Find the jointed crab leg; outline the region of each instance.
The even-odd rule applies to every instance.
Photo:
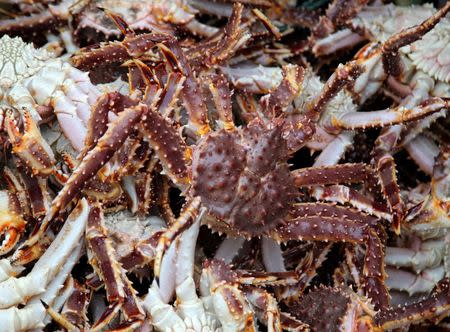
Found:
[[[178,236],[193,224],[195,221],[199,212],[200,206],[200,198],[196,197],[187,205],[175,223],[160,237],[156,251],[156,255],[154,263],[154,272],[156,277],[158,278],[160,274],[162,261],[164,253],[168,249],[170,245],[176,238]]]
[[[178,43],[174,38],[158,45],[167,62],[172,68],[175,71],[181,72],[186,78],[182,92],[182,97],[184,104],[189,116],[189,122],[188,126],[196,133],[199,135],[203,135],[210,131],[207,115],[208,111],[205,103],[203,99],[200,87],[187,59],[186,56]]]
[[[139,105],[128,108],[121,112],[118,116],[109,126],[107,131],[99,140],[97,144],[83,159],[80,164],[72,174],[63,188],[53,200],[51,209],[45,217],[40,227],[36,233],[24,243],[16,254],[20,256],[20,251],[34,244],[40,238],[47,228],[50,221],[56,215],[67,206],[69,202],[79,195],[81,190],[92,177],[96,175],[98,171],[114,154],[119,147],[120,147],[139,121],[146,106],[139,103]]]
[[[399,50],[402,46],[408,45],[421,38],[428,32],[435,27],[435,26],[450,10],[450,3],[447,2],[447,4],[425,21],[422,24],[403,30],[389,38],[382,46],[382,55],[383,65],[386,72],[387,73],[396,77],[400,76],[402,72]]]
[[[338,219],[315,215],[311,216],[298,217],[290,220],[284,225],[278,228],[276,233],[272,236],[282,241],[297,239],[316,241],[329,241],[333,239],[337,241],[347,241],[355,243],[366,243],[366,255],[363,273],[365,277],[365,284],[366,290],[370,297],[378,308],[389,306],[389,296],[387,290],[384,285],[384,280],[386,277],[384,270],[384,259],[383,246],[379,237],[372,227],[357,220],[342,218]]]
[[[110,311],[115,312],[120,307],[131,325],[136,321],[142,320],[144,315],[142,310],[137,300],[135,292],[126,276],[124,271],[115,257],[115,252],[107,235],[104,223],[102,210],[98,203],[94,203],[90,211],[87,224],[86,236],[89,247],[92,251],[93,257],[91,258],[92,264],[105,284],[108,301],[110,304]],[[97,330],[108,323],[108,321],[112,318],[113,314],[104,315],[94,324],[93,329]]]
[[[357,164],[340,164],[331,166],[304,168],[292,172],[296,186],[306,186],[321,185],[341,183],[358,183],[365,182],[370,175],[371,171],[367,165],[362,163]]]
[[[441,98],[435,97],[429,99],[418,105],[410,108],[403,105],[385,110],[366,112],[355,112],[347,113],[338,118],[334,117],[331,119],[333,126],[344,129],[363,129],[367,127],[386,126],[406,123],[407,122],[415,121],[450,107],[450,103],[448,98]]]
[[[85,199],[82,199],[68,218],[60,232],[41,258],[37,261],[32,270],[27,276],[20,278],[11,278],[0,283],[0,293],[3,295],[0,299],[0,308],[6,308],[22,302],[27,298],[42,293],[47,285],[58,272],[58,270],[73,250],[78,244],[83,232],[89,211],[89,207]]]
[[[392,329],[403,326],[406,324],[412,324],[420,322],[426,319],[438,322],[446,316],[447,316],[450,310],[450,283],[449,279],[444,279],[438,283],[438,284],[430,297],[417,303],[380,311],[375,317],[375,324],[383,330]]]

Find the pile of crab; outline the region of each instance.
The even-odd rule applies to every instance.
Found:
[[[0,3],[0,328],[4,331],[345,331],[409,330],[413,325],[450,330],[450,24],[450,2],[401,7],[376,0],[337,0],[314,10],[288,0],[13,0]]]

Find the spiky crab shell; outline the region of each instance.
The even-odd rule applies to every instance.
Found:
[[[294,315],[309,325],[312,331],[359,331],[364,330],[363,326],[367,328],[367,332],[371,330],[371,318],[367,321],[360,320],[358,319],[367,314],[371,317],[375,314],[368,301],[360,297],[349,288],[337,287],[322,287],[315,289],[304,295],[295,304],[291,305],[289,311]]]
[[[192,162],[192,195],[201,197],[202,204],[206,207],[211,215],[224,222],[229,226],[229,232],[249,236],[259,236],[273,229],[282,223],[295,196],[295,187],[287,162],[288,155],[286,142],[282,136],[282,123],[276,123],[265,129],[261,123],[254,121],[245,128],[229,131],[223,129],[209,134],[204,137],[193,151]]]

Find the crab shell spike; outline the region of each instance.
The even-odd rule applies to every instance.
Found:
[[[292,65],[284,65],[282,68],[282,73],[283,77],[277,88],[269,94],[261,98],[260,103],[266,115],[270,118],[280,116],[285,109],[289,106],[300,93],[302,89],[302,85],[305,75],[305,71],[303,67]]]
[[[416,324],[428,320],[438,322],[446,316],[447,316],[450,309],[450,280],[447,278],[440,281],[429,297],[416,303],[402,306],[397,308],[389,308],[378,313],[375,317],[375,324],[383,330],[390,330],[399,327],[411,324]]]
[[[162,44],[157,44],[168,64],[172,67],[172,70],[179,72],[186,76],[182,92],[182,98],[189,117],[189,126],[197,133],[202,136],[209,132],[210,128],[208,122],[208,111],[202,95],[202,91],[190,66],[189,62],[179,44],[174,38]]]
[[[369,173],[371,171],[367,165],[363,163],[357,163],[353,164],[350,163],[346,164],[341,164],[330,166],[303,168],[292,172],[296,186],[302,186],[323,185],[345,183],[349,184],[352,183],[362,183],[366,181]]]
[[[410,108],[404,106],[400,106],[390,109],[380,111],[362,112],[355,112],[347,113],[338,118],[334,117],[331,120],[333,126],[337,128],[354,130],[357,129],[362,129],[370,127],[382,127],[416,121],[450,107],[450,99],[434,97],[429,99],[414,107]]]
[[[35,122],[27,110],[23,110],[24,128],[24,133],[21,133],[18,128],[15,120],[11,111],[7,111],[5,121],[6,127],[13,149],[13,153],[17,154],[20,159],[24,162],[26,166],[32,170],[33,174],[46,175],[52,174],[54,171],[55,158],[52,150],[48,144],[43,138]]]
[[[104,223],[103,212],[99,204],[97,203],[93,203],[90,210],[87,223],[86,232],[86,239],[89,247],[92,252],[92,256],[90,259],[91,265],[93,265],[98,274],[105,284],[108,302],[111,303],[121,302],[125,297],[124,286],[121,276],[121,268],[114,256],[114,250],[111,242],[107,235]]]
[[[420,39],[428,32],[436,26],[443,17],[445,17],[450,10],[450,2],[447,2],[444,6],[433,15],[419,25],[405,29],[394,35],[384,42],[382,48],[382,61],[385,72],[393,76],[398,77],[401,75],[402,70],[399,49],[404,46],[412,43]]]
[[[199,212],[200,208],[200,197],[195,197],[188,203],[174,224],[165,232],[161,236],[158,242],[158,245],[155,250],[156,253],[154,263],[154,273],[157,278],[159,278],[163,256],[171,244],[178,236],[192,225],[195,221]]]
[[[189,160],[190,149],[187,146],[180,134],[165,117],[154,109],[148,109],[140,120],[142,123],[146,138],[155,152],[158,158],[161,162],[165,172],[174,183],[183,189],[189,182],[187,164]]]

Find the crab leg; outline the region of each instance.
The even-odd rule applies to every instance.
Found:
[[[430,296],[426,299],[413,304],[407,305],[401,307],[386,309],[378,313],[375,317],[375,324],[383,330],[389,330],[409,324],[416,324],[426,320],[430,320],[438,322],[446,316],[447,316],[450,310],[450,284],[449,279],[443,279],[438,284]]]
[[[232,238],[228,237],[224,239],[224,240],[220,245],[215,254],[214,259],[221,260],[223,260],[226,264],[230,264],[235,256],[239,253],[238,252],[243,246],[245,242],[245,239],[240,237],[238,238]]]
[[[54,173],[55,158],[52,150],[48,144],[43,138],[35,122],[28,111],[24,110],[23,112],[24,128],[24,133],[21,133],[13,116],[12,111],[6,111],[5,126],[9,136],[13,148],[13,152],[22,160],[29,169],[31,169],[34,175],[48,175]]]
[[[201,89],[196,78],[184,53],[177,41],[175,39],[171,39],[162,44],[158,44],[159,47],[168,64],[172,67],[173,71],[180,72],[186,77],[182,92],[182,98],[189,117],[189,122],[188,126],[196,133],[201,136],[209,132],[210,128],[208,122],[208,111],[206,105],[202,96]]]
[[[252,286],[245,286],[243,290],[249,302],[256,314],[259,320],[263,322],[267,327],[268,331],[275,332],[282,332],[281,316],[277,300],[268,292],[260,288]]]
[[[154,264],[154,272],[156,277],[158,278],[160,274],[161,270],[161,265],[164,253],[168,249],[171,244],[178,236],[189,228],[196,220],[199,213],[200,207],[200,198],[196,197],[186,206],[184,210],[180,215],[176,222],[160,237],[156,250],[156,254]]]
[[[282,67],[282,73],[283,77],[277,88],[269,94],[261,98],[260,102],[265,114],[269,118],[273,118],[281,115],[282,111],[288,108],[288,107],[300,93],[305,75],[305,71],[302,67],[291,65],[286,65]]]
[[[419,135],[411,141],[406,144],[405,148],[409,155],[416,163],[420,168],[424,172],[429,175],[432,175],[434,163],[436,158],[439,154],[439,149],[434,142],[430,139],[423,135]]]
[[[323,185],[341,183],[358,183],[365,182],[371,172],[367,164],[359,163],[353,164],[347,163],[349,164],[341,164],[330,166],[316,167],[304,168],[296,170],[290,173],[293,175],[296,186],[304,186]]]
[[[220,122],[221,120],[220,126],[227,130],[231,130],[235,127],[234,125],[232,111],[232,92],[229,87],[228,81],[223,74],[210,74],[210,82],[208,86],[213,98],[214,104],[219,116]]]
[[[143,318],[143,312],[137,300],[135,292],[123,269],[115,257],[115,253],[105,227],[102,209],[98,203],[94,203],[90,211],[87,223],[86,236],[89,247],[92,251],[91,263],[105,284],[107,299],[111,308],[121,308],[130,325]],[[98,329],[105,325],[112,318],[111,315],[105,315],[94,324],[93,329]]]
[[[401,133],[402,129],[402,125],[396,125],[386,130],[383,131],[376,141],[373,153],[373,161],[374,167],[379,175],[383,195],[386,199],[392,216],[392,226],[396,234],[400,233],[401,222],[404,218],[405,206],[400,195],[400,188],[398,187],[396,174],[395,161],[393,157],[389,152],[396,143]]]
[[[189,182],[186,161],[190,159],[190,150],[179,133],[175,130],[169,120],[154,110],[149,109],[141,120],[143,120],[143,128],[147,139],[161,162],[165,172],[173,182],[182,188]]]
[[[389,298],[387,290],[384,285],[384,281],[386,277],[384,270],[384,258],[383,245],[374,229],[368,225],[362,224],[359,220],[330,218],[315,215],[315,216],[298,217],[290,220],[284,225],[277,229],[273,236],[280,241],[296,240],[327,241],[342,241],[356,243],[365,243],[366,247],[366,254],[363,272],[365,279],[365,284],[366,290],[369,295],[378,308],[389,306]]]
[[[27,276],[19,278],[12,277],[0,283],[0,292],[3,296],[0,299],[0,308],[6,308],[22,302],[27,298],[44,292],[47,285],[58,272],[80,240],[85,226],[89,210],[89,206],[83,198],[69,216],[58,235]]]
[[[291,285],[285,286],[279,288],[276,293],[278,299],[283,299],[289,302],[294,299],[294,300],[299,298],[311,281],[316,275],[316,271],[322,264],[330,250],[333,243],[315,242],[312,249],[306,253],[305,257],[301,261],[295,269],[295,270],[299,275],[299,280],[295,285]]]
[[[321,200],[343,204],[349,203],[354,207],[359,210],[382,219],[389,220],[392,218],[389,212],[387,207],[383,204],[372,200],[353,189],[343,185],[334,185],[324,188],[315,188],[314,192],[314,196],[317,200]]]
[[[20,206],[15,195],[3,190],[0,193],[0,233],[4,237],[0,245],[0,256],[6,254],[13,249],[18,242],[25,229],[26,222],[21,215]],[[0,266],[0,280],[2,280],[1,274],[3,270]]]
[[[338,118],[334,117],[331,120],[334,127],[344,129],[363,129],[367,127],[381,127],[409,122],[418,120],[445,109],[449,109],[450,105],[448,98],[441,98],[435,97],[429,99],[418,105],[411,108],[401,105],[395,108],[380,111],[362,112],[353,112],[347,113]]]
[[[385,72],[396,77],[400,76],[402,71],[399,50],[402,47],[420,39],[428,32],[435,27],[435,26],[450,10],[450,2],[443,6],[443,7],[432,16],[419,25],[405,29],[389,38],[382,46],[382,59]]]
[[[81,328],[89,321],[86,315],[88,305],[89,305],[92,294],[88,288],[86,288],[74,281],[74,288],[71,294],[65,303],[62,312],[62,316],[66,318],[68,322],[72,324]]]
[[[90,260],[91,264],[96,270],[97,273],[104,282],[109,303],[115,303],[122,302],[125,296],[124,291],[124,285],[121,276],[121,268],[114,256],[114,250],[111,242],[107,236],[103,218],[103,213],[98,203],[94,203],[91,207],[88,218],[86,230],[86,239],[89,247],[92,253]]]
[[[98,141],[97,145],[90,151],[86,155],[67,181],[65,185],[52,202],[51,210],[47,214],[37,234],[30,238],[27,244],[32,245],[45,230],[52,219],[57,213],[67,207],[68,203],[78,196],[81,190],[92,177],[96,175],[100,168],[107,163],[129,135],[134,129],[147,106],[140,104],[139,105],[128,108],[121,112],[118,116],[109,126],[106,132]]]
[[[410,296],[417,293],[421,294],[425,293],[429,293],[433,288],[445,275],[444,266],[439,266],[434,268],[425,269],[419,273],[415,272],[410,272],[398,269],[388,268],[386,270],[389,277],[387,278],[386,283],[387,287],[392,290],[406,291]]]

